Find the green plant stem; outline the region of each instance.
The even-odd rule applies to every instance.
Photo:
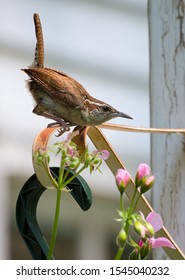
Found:
[[[60,186],[62,184],[63,180],[64,168],[64,164],[65,164],[63,160],[61,159],[59,172],[58,181],[58,186]]]
[[[59,188],[61,189],[64,189],[73,179],[74,181],[74,178],[78,176],[86,167],[84,165],[82,168],[71,177],[66,181],[63,183],[62,183],[61,187],[59,184]]]
[[[116,255],[114,259],[115,260],[120,260],[124,250],[124,247],[119,247]]]
[[[122,212],[124,216],[124,204],[123,197],[123,193],[121,193],[120,196],[120,209]]]
[[[63,180],[63,182],[65,182],[70,172],[69,168],[68,170],[67,168],[64,173]]]
[[[130,216],[133,212],[134,208],[133,204],[134,206],[135,195],[136,197],[137,188],[135,187],[133,196],[130,204],[129,210],[129,214]]]
[[[49,250],[47,258],[47,260],[51,260],[52,258],[53,253],[55,245],[57,233],[58,227],[59,218],[60,210],[60,206],[61,200],[62,190],[58,189],[57,192],[56,205],[55,210],[55,214],[53,226],[51,239],[50,244]]]
[[[138,201],[142,194],[139,194],[133,207],[133,213],[135,211]]]

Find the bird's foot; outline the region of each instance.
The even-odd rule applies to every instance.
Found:
[[[58,133],[56,136],[56,137],[60,137],[64,132],[65,134],[65,132],[70,130],[69,123],[67,123],[64,121],[60,119],[59,121],[57,120],[56,122],[48,124],[47,128],[48,127],[52,127],[59,126]]]

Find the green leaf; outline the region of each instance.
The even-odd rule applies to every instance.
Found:
[[[129,236],[129,242],[130,246],[131,246],[135,248],[140,249],[139,245]]]
[[[117,209],[117,212],[120,218],[121,216],[122,220],[124,217],[123,212]]]

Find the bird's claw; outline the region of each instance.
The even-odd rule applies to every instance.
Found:
[[[47,128],[48,127],[59,127],[58,132],[58,134],[54,136],[59,137],[64,133],[65,133],[65,132],[70,130],[69,123],[64,122],[66,121],[62,121],[60,122],[56,122],[48,124]]]

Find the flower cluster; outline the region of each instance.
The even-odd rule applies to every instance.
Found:
[[[126,243],[134,248],[130,255],[130,259],[146,259],[153,248],[164,247],[175,248],[171,241],[166,238],[162,237],[155,238],[155,233],[160,230],[163,226],[163,222],[161,216],[154,212],[150,212],[145,219],[145,218],[142,212],[137,213],[136,208],[138,201],[141,195],[149,190],[154,185],[155,177],[151,173],[150,167],[146,163],[141,163],[138,167],[137,172],[135,178],[135,191],[132,198],[130,205],[126,210],[124,209],[123,200],[122,196],[128,186],[131,179],[130,173],[126,170],[122,169],[118,169],[115,177],[117,186],[120,193],[120,209],[118,212],[119,217],[117,221],[121,222],[121,228],[116,238],[116,242],[118,246],[118,251],[115,259],[120,259],[124,250]],[[131,225],[139,236],[139,239],[136,243],[129,235],[129,229]]]
[[[78,131],[68,133],[66,140],[59,142],[55,143],[52,147],[49,147],[45,150],[39,149],[35,154],[35,159],[38,164],[42,165],[46,170],[50,160],[50,153],[54,153],[56,156],[60,154],[60,166],[59,177],[58,182],[55,182],[54,186],[58,189],[62,189],[67,186],[65,181],[67,177],[65,174],[68,174],[70,170],[76,173],[72,176],[70,181],[72,180],[84,170],[84,169],[89,168],[91,174],[95,170],[99,169],[100,165],[101,165],[103,160],[106,160],[109,156],[109,152],[105,150],[98,150],[91,152],[87,150],[81,155],[79,153],[77,145],[71,140],[78,135]],[[52,175],[48,173],[49,177]],[[69,181],[66,182],[69,183]]]

